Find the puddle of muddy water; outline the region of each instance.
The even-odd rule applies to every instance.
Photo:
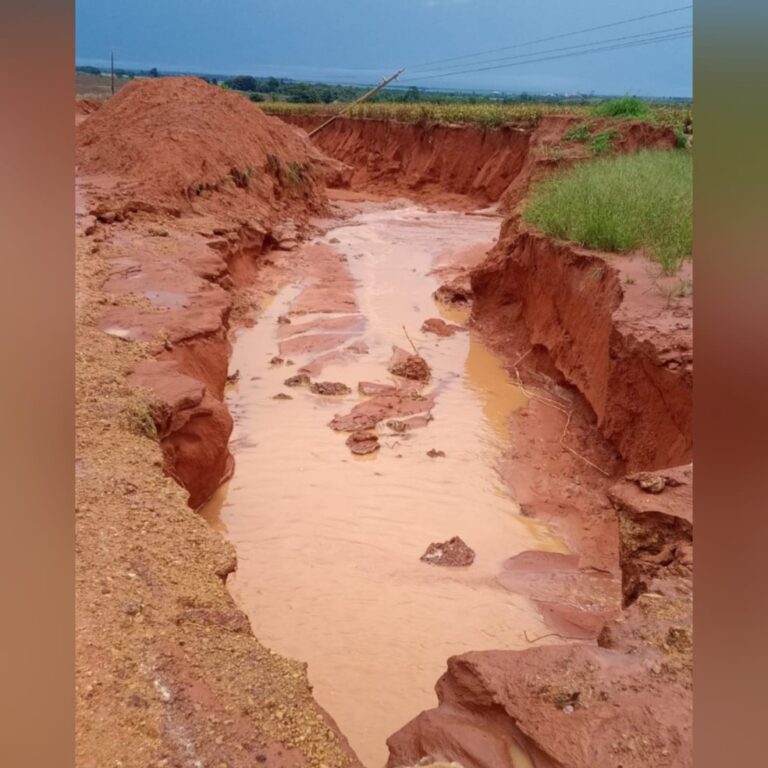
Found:
[[[291,316],[291,307],[307,286],[296,284],[275,297],[256,325],[237,333],[230,369],[241,372],[227,398],[235,420],[232,447],[237,462],[234,476],[202,513],[236,545],[239,567],[228,583],[262,643],[281,653],[307,662],[316,698],[333,716],[366,766],[382,766],[386,759],[385,738],[425,708],[435,706],[434,686],[449,656],[471,650],[524,648],[524,630],[537,636],[546,632],[530,601],[500,588],[495,579],[504,560],[525,549],[565,551],[545,527],[520,515],[498,473],[511,411],[526,402],[495,356],[467,331],[442,339],[419,331],[422,321],[441,312],[430,297],[438,283],[429,273],[437,257],[494,240],[499,225],[495,220],[408,208],[364,212],[321,238],[348,257],[360,318],[348,318],[356,312]],[[400,436],[379,425],[380,451],[358,459],[345,446],[346,433],[333,432],[327,425],[334,415],[348,412],[363,397],[357,393],[358,381],[394,383],[386,368],[393,344],[409,348],[403,326],[432,369],[436,402],[429,425]],[[318,319],[339,319],[307,333],[337,334],[339,325],[348,329],[343,343],[364,341],[369,351],[327,366],[317,379],[347,383],[354,393],[340,397],[318,397],[305,388],[286,388],[282,382],[318,354],[287,353],[296,365],[269,365],[278,348],[278,334],[289,339],[293,326]],[[475,564],[463,569],[433,567],[418,560],[430,543],[445,540],[459,534],[476,552]],[[446,452],[444,459],[426,456],[431,448]],[[273,400],[279,391],[291,395],[292,400]],[[281,314],[291,317],[291,325],[277,324]]]

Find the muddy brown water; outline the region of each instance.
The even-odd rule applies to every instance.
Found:
[[[228,583],[260,641],[279,653],[305,661],[317,701],[330,712],[366,766],[376,768],[387,760],[386,737],[436,701],[434,686],[449,656],[471,650],[528,648],[524,633],[539,636],[547,632],[530,601],[503,589],[495,580],[504,560],[526,549],[565,551],[561,541],[542,525],[522,516],[499,474],[511,411],[527,402],[492,352],[468,331],[442,339],[418,330],[425,318],[441,316],[452,322],[467,320],[458,312],[444,312],[430,296],[439,283],[429,271],[458,252],[494,241],[498,220],[444,212],[433,213],[409,204],[401,207],[383,206],[365,210],[319,239],[345,255],[354,280],[359,317],[348,324],[354,332],[340,343],[363,340],[370,351],[327,366],[317,379],[347,383],[354,392],[343,397],[321,397],[304,388],[287,389],[282,382],[318,354],[289,354],[296,366],[269,365],[278,351],[279,315],[289,316],[293,324],[345,316],[339,313],[292,315],[292,307],[305,284],[292,284],[274,298],[254,326],[237,332],[230,367],[241,375],[227,397],[235,422],[232,445],[237,471],[202,512],[237,548],[238,568]],[[426,391],[438,390],[430,424],[400,436],[379,425],[380,451],[356,458],[345,445],[346,436],[326,426],[336,413],[346,413],[364,397],[357,392],[358,381],[394,382],[386,367],[393,345],[410,348],[402,326],[432,368],[433,380]],[[449,569],[419,561],[429,543],[460,535],[477,553],[469,568]],[[426,456],[432,448],[446,452],[444,459]],[[273,400],[277,392],[291,394],[292,400]]]

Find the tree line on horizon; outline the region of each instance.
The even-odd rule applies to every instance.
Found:
[[[369,90],[371,86],[342,85],[293,80],[288,78],[260,77],[249,75],[230,76],[188,73],[214,85],[244,93],[254,102],[275,101],[312,104],[350,103]],[[524,92],[513,94],[498,91],[484,92],[462,90],[446,91],[394,85],[386,87],[370,98],[370,102],[453,104],[475,104],[489,102],[508,104],[531,103],[564,103],[586,105],[605,98],[592,93],[569,96],[558,94],[541,95]],[[178,76],[182,73],[161,73],[154,67],[147,70],[115,68],[114,72],[117,77],[132,79],[140,77]],[[97,75],[110,74],[98,67],[83,65],[76,67],[76,71]],[[669,98],[665,99],[648,99],[648,103],[689,103],[690,99]]]

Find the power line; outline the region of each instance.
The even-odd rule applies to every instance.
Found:
[[[521,54],[476,62],[472,64],[473,67],[529,57],[587,47],[595,45],[639,38],[647,38],[660,34],[692,29],[692,25],[681,25],[679,26],[612,38],[600,40],[595,40],[585,43],[532,52],[527,54]],[[444,71],[446,67],[436,67],[425,72],[440,71]],[[417,72],[417,75],[408,79],[422,78],[422,74]]]
[[[479,68],[474,68],[421,77],[416,77],[402,80],[402,83],[418,81],[462,74],[521,66],[527,64],[579,56],[606,51],[635,47],[667,41],[688,38],[692,36],[691,32],[681,32],[648,39],[622,43],[614,45],[596,47],[586,50],[538,58],[530,58],[524,61]],[[530,54],[531,57],[539,54]]]
[[[407,66],[408,70],[420,69],[431,65],[457,61],[498,52],[532,45],[594,31],[600,30],[679,12],[693,8],[692,4],[679,7],[611,23],[560,34],[539,39],[465,55],[436,60]]]

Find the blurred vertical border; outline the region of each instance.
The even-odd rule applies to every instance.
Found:
[[[694,134],[695,222],[694,237],[695,351],[694,422],[696,550],[695,583],[695,765],[700,768],[765,764],[762,737],[768,713],[766,640],[768,628],[765,594],[768,586],[768,422],[768,108],[768,4],[763,0],[728,2],[694,0]]]
[[[73,182],[74,4],[65,0],[4,0],[0,5],[0,38],[2,45],[0,127],[1,315],[0,331],[2,383],[0,414],[2,486],[2,570],[0,600],[2,615],[2,691],[0,764],[6,766],[66,766],[74,764],[73,659],[74,637],[73,561],[74,555],[74,362],[73,319],[74,293]]]

